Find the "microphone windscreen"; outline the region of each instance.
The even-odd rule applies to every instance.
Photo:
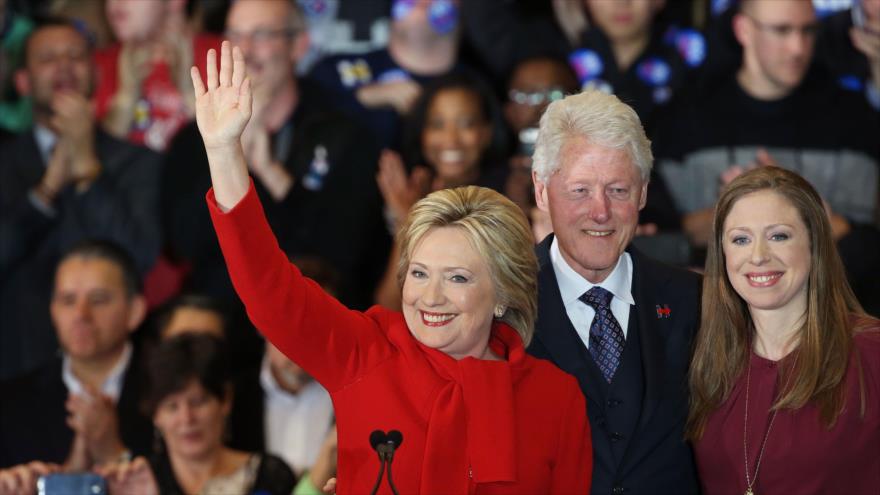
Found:
[[[402,443],[403,437],[401,433],[397,430],[390,430],[387,435],[387,441],[388,441],[394,444],[395,448],[399,448]]]
[[[381,430],[374,430],[370,435],[369,439],[371,447],[376,450],[378,446],[385,443],[387,439],[386,434]]]

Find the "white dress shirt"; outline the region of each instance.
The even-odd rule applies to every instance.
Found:
[[[102,384],[100,391],[111,398],[114,403],[118,402],[124,380],[125,374],[131,360],[132,352],[132,344],[127,341],[122,354]],[[73,374],[71,366],[70,358],[65,354],[63,358],[62,369],[62,379],[67,389],[69,394],[81,395],[86,393],[85,389],[81,381]]]
[[[625,252],[620,256],[615,267],[606,279],[598,284],[593,284],[576,272],[563,258],[559,248],[557,240],[554,236],[550,249],[550,258],[565,309],[568,316],[584,345],[589,349],[590,326],[595,315],[595,310],[589,305],[583,302],[579,298],[590,289],[597,285],[612,293],[611,310],[620,325],[626,339],[630,307],[635,304],[631,291],[632,283],[632,261],[630,255]]]
[[[295,395],[283,390],[278,384],[271,371],[268,359],[264,357],[260,376],[265,398],[265,429],[266,451],[282,458],[294,471],[299,476],[313,465],[332,422],[333,414],[333,405],[328,392],[316,381],[309,382]]]

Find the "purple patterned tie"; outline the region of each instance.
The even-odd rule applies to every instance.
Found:
[[[595,309],[595,316],[590,327],[590,342],[589,349],[591,354],[606,380],[610,383],[620,363],[625,341],[622,329],[611,311],[610,304],[613,294],[601,287],[595,286],[585,293],[578,299]]]

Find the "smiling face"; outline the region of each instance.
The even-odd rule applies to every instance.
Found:
[[[403,315],[413,336],[424,345],[442,351],[456,359],[467,357],[485,358],[496,302],[496,296],[488,264],[458,227],[438,227],[427,232],[412,251],[408,271],[404,279],[402,294]]]
[[[626,151],[593,144],[582,137],[571,137],[566,140],[559,152],[560,166],[545,183],[535,177],[535,193],[538,207],[550,213],[551,221],[562,256],[575,271],[593,283],[599,283],[612,272],[620,256],[634,236],[638,220],[638,212],[645,206],[647,187]]]
[[[425,125],[422,134],[422,147],[425,158],[446,188],[473,183],[479,176],[480,158],[490,143],[491,135],[491,127],[481,110],[482,106],[479,97],[473,91],[462,88],[452,88],[439,91],[433,98],[427,112]]]
[[[208,392],[197,380],[193,379],[185,388],[177,392],[170,394],[160,401],[153,417],[154,424],[160,432],[168,450],[178,456],[190,459],[202,459],[210,457],[221,446],[225,423],[231,407],[231,400],[222,400]]]
[[[781,195],[770,190],[764,190],[745,195],[734,204],[724,222],[722,242],[727,274],[733,288],[752,310],[780,310],[793,312],[795,317],[801,315],[806,308],[808,279],[810,274],[811,252],[809,232],[795,207]]]

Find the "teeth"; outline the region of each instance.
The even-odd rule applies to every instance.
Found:
[[[441,161],[445,161],[450,162],[460,161],[463,157],[463,152],[460,150],[445,150],[440,153],[439,157]]]
[[[427,321],[431,323],[438,323],[448,321],[455,317],[454,315],[446,314],[441,315],[435,314],[422,313],[423,318]]]
[[[771,275],[751,276],[749,278],[753,281],[759,283],[764,283],[777,278],[781,275],[777,274],[776,274]]]
[[[595,237],[605,237],[610,235],[614,232],[612,231],[603,231],[585,230],[584,232],[589,235]]]

